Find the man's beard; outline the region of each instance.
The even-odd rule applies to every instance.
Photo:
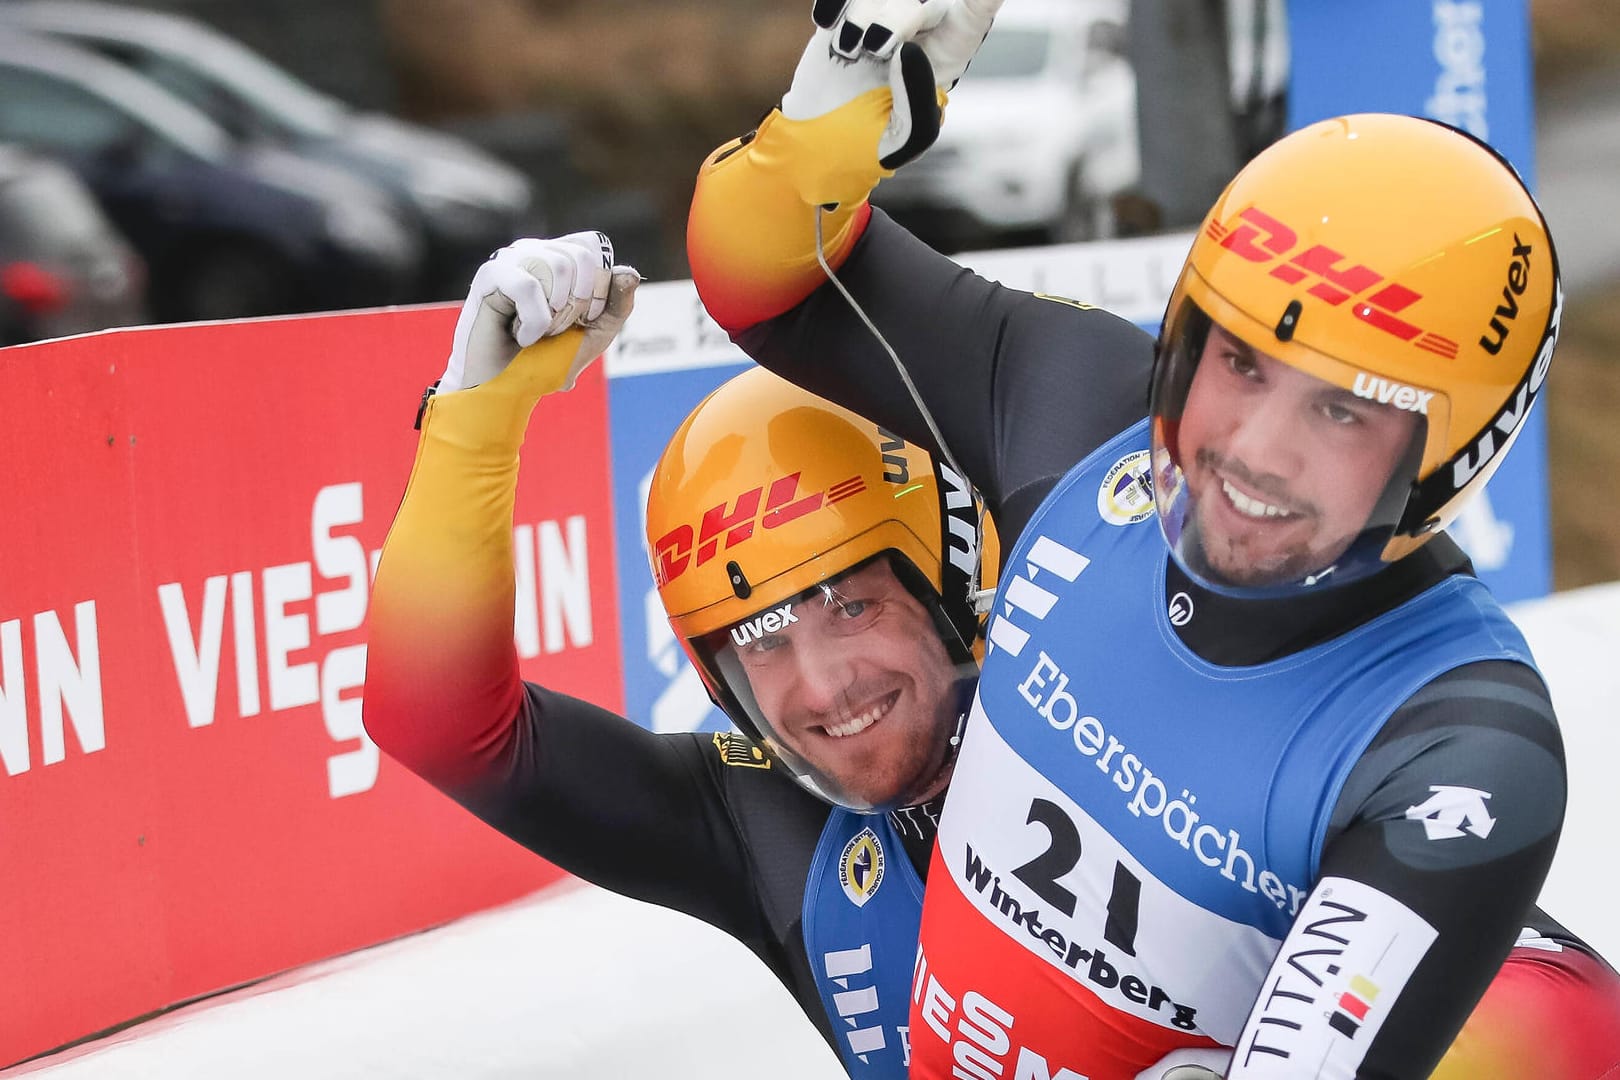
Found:
[[[1307,549],[1297,549],[1281,552],[1257,565],[1243,565],[1235,572],[1217,566],[1210,556],[1202,528],[1200,506],[1196,497],[1191,497],[1190,512],[1185,519],[1181,554],[1192,574],[1215,584],[1239,588],[1257,588],[1301,582],[1330,568],[1333,562]],[[1239,556],[1240,548],[1234,547],[1228,551],[1238,557],[1231,561],[1241,563],[1254,563]],[[1353,537],[1336,547],[1340,555],[1353,543]]]

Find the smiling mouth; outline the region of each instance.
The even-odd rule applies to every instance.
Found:
[[[846,738],[868,730],[889,713],[897,702],[900,693],[897,689],[847,721],[822,726],[822,732],[833,738]]]
[[[1230,504],[1239,514],[1254,520],[1270,520],[1285,521],[1297,518],[1299,514],[1249,495],[1245,494],[1224,478],[1219,478],[1221,489]]]

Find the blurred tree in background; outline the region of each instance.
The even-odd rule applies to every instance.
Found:
[[[1532,38],[1538,91],[1556,91],[1562,84],[1615,70],[1620,64],[1620,7],[1611,0],[1531,0]]]
[[[1554,370],[1547,393],[1549,480],[1555,589],[1620,580],[1620,276],[1612,272],[1620,257],[1595,274],[1565,271],[1569,293]],[[1584,145],[1580,133],[1593,127],[1620,127],[1620,5],[1610,0],[1531,0],[1540,158],[1538,172],[1543,189],[1558,181],[1559,162],[1574,156],[1584,159],[1586,172],[1613,170],[1614,139]],[[1596,209],[1606,220],[1590,222],[1600,228],[1620,216],[1620,186],[1608,180],[1609,207],[1547,205],[1555,225],[1554,237]]]
[[[537,108],[560,114],[567,129],[566,150],[572,176],[600,191],[635,189],[651,200],[663,245],[656,272],[685,274],[682,238],[685,214],[698,164],[714,146],[751,128],[781,96],[804,42],[808,8],[799,0],[378,0],[377,9],[399,87],[401,111],[415,119],[456,126],[457,117],[507,115],[518,128]],[[571,175],[562,171],[550,184],[568,184]],[[647,259],[652,253],[625,250],[626,257]]]

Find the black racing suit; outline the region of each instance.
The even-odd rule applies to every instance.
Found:
[[[1496,973],[1532,905],[1556,848],[1566,790],[1562,745],[1546,687],[1528,666],[1501,661],[1470,664],[1443,675],[1397,709],[1352,772],[1332,817],[1320,872],[1385,887],[1391,884],[1439,934],[1364,1059],[1363,1076],[1408,1076],[1413,1061],[1436,1061]],[[877,211],[837,273],[904,361],[954,455],[983,495],[1009,547],[1054,485],[1072,466],[1146,413],[1152,337],[1107,312],[1000,287],[942,258]],[[1165,600],[1185,591],[1198,616],[1177,631],[1188,648],[1217,665],[1252,665],[1294,653],[1365,624],[1452,574],[1472,573],[1466,555],[1445,535],[1355,587],[1273,600],[1239,600],[1203,589],[1167,557]],[[843,297],[829,285],[778,317],[733,332],[735,340],[762,365],[936,452],[938,448],[885,352]],[[1435,753],[1475,757],[1487,767],[1497,805],[1538,807],[1535,838],[1514,853],[1475,865],[1446,865],[1439,874],[1424,870],[1423,831],[1356,826],[1392,806],[1416,806],[1430,794],[1424,758]],[[1472,902],[1457,904],[1458,889],[1466,889]]]
[[[501,487],[515,482],[515,435],[468,436],[445,416],[449,394],[429,409],[414,477],[389,538],[375,586],[365,702],[367,727],[378,744],[506,835],[574,874],[615,891],[692,914],[744,942],[777,975],[830,1044],[831,1030],[808,964],[799,924],[806,875],[829,809],[777,769],[758,767],[738,736],[658,735],[584,701],[519,681],[511,641],[511,515]],[[880,217],[841,272],[905,355],[933,354],[924,391],[963,465],[981,484],[1004,536],[1013,538],[1067,467],[1142,414],[1151,342],[1141,331],[1111,316],[1000,289],[960,271]],[[1494,974],[1529,908],[1556,841],[1556,815],[1540,840],[1511,864],[1478,868],[1479,903],[1464,911],[1422,912],[1442,933],[1437,947],[1403,994],[1431,1016],[1427,1024],[1388,1022],[1377,1050],[1391,1062],[1410,1054],[1438,1056],[1434,1030],[1454,1031]],[[1188,626],[1188,643],[1216,663],[1246,662],[1282,654],[1342,632],[1468,564],[1444,537],[1357,591],[1248,606],[1197,593],[1202,611],[1222,613]],[[765,363],[833,397],[841,397],[911,439],[933,447],[886,359],[832,291],[824,288],[782,317],[739,334],[740,343]],[[1493,663],[1450,675],[1394,716],[1377,744],[1408,760],[1423,747],[1444,744],[1464,752],[1478,731],[1499,728],[1550,763],[1533,778],[1561,794],[1563,762],[1544,688],[1528,669]],[[1335,870],[1371,881],[1409,871],[1395,849],[1332,847]],[[1399,767],[1353,774],[1334,829],[1345,829],[1371,793],[1400,798],[1403,773]],[[896,815],[914,866],[926,869],[935,808]],[[944,295],[952,301],[919,314],[912,301]],[[1197,590],[1178,576],[1169,588]],[[1505,775],[1502,786],[1531,780]]]

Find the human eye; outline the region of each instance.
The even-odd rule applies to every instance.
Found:
[[[881,601],[870,598],[861,598],[839,597],[835,603],[832,616],[835,626],[846,632],[862,630],[876,620],[882,608]]]
[[[1243,350],[1231,349],[1226,354],[1226,361],[1230,370],[1241,378],[1252,381],[1257,381],[1260,377],[1258,366],[1252,354]]]
[[[753,669],[777,663],[788,654],[783,651],[790,643],[786,634],[763,634],[742,645],[732,644],[737,656],[744,666]]]
[[[1330,400],[1322,402],[1319,408],[1320,414],[1335,426],[1354,426],[1362,423],[1362,417],[1358,409],[1351,407],[1340,401]]]

